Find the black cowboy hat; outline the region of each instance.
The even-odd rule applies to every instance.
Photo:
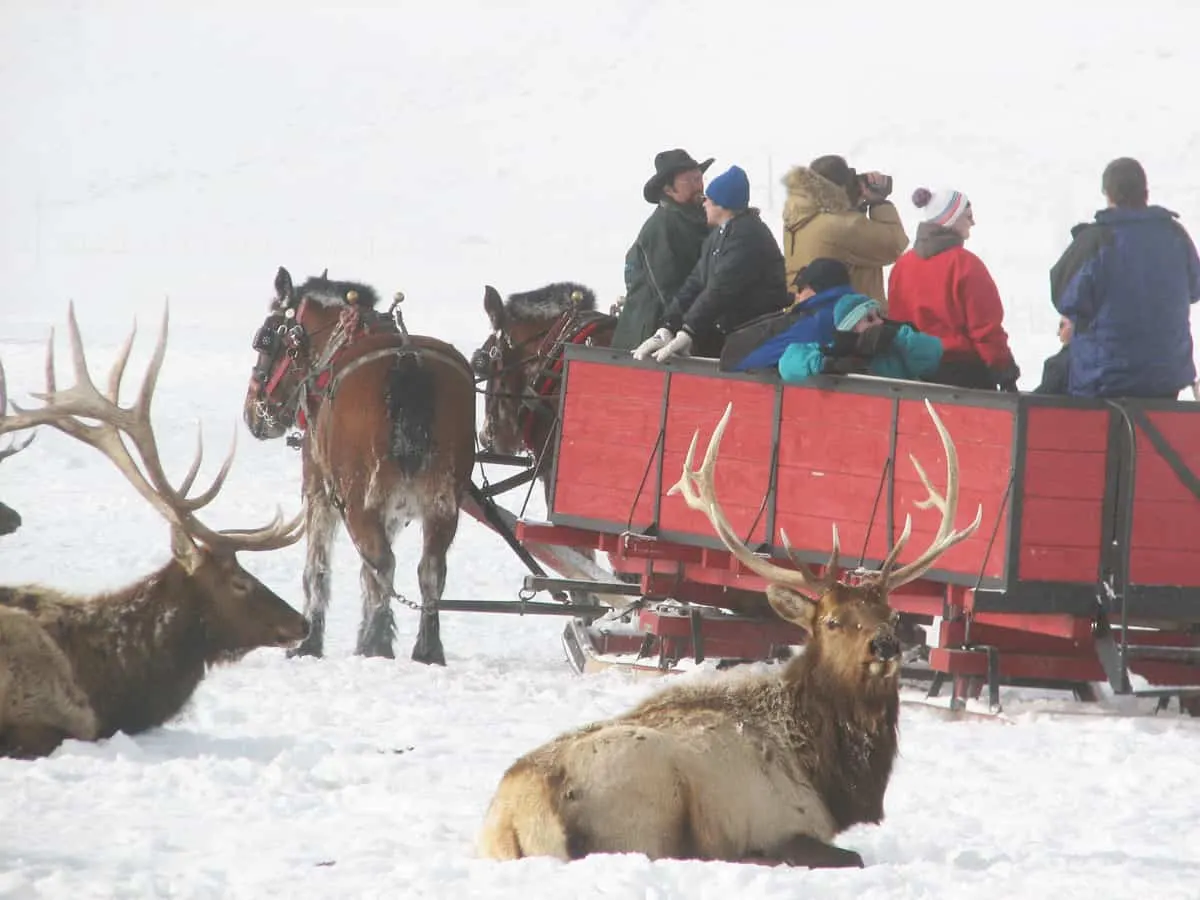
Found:
[[[675,175],[698,167],[703,174],[715,160],[710,158],[701,163],[696,161],[684,149],[672,149],[659,152],[655,157],[655,175],[650,178],[644,186],[643,195],[647,202],[657,205],[664,187]]]

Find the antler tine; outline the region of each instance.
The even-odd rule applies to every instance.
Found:
[[[5,424],[8,420],[7,411],[8,405],[6,387],[6,378],[2,362],[0,362],[0,435],[8,430],[16,430],[16,428],[7,428]],[[22,440],[15,440],[6,446],[0,447],[0,461],[10,457],[20,452],[28,446],[36,436],[36,432],[29,435]]]
[[[718,536],[735,558],[753,572],[774,583],[788,585],[818,595],[827,590],[828,584],[822,579],[815,579],[809,569],[789,569],[774,564],[755,555],[734,532],[721,508],[716,496],[714,478],[715,465],[723,435],[732,413],[733,406],[730,402],[714,430],[706,451],[704,460],[699,469],[693,471],[693,461],[700,431],[695,432],[688,451],[680,480],[668,491],[668,495],[680,493],[690,508],[705,513]]]
[[[34,397],[43,401],[45,405],[40,409],[26,410],[13,405],[19,414],[0,423],[0,428],[9,429],[45,424],[97,449],[111,460],[142,496],[172,524],[182,527],[182,517],[157,490],[134,460],[119,434],[136,423],[130,412],[102,396],[96,388],[88,370],[72,302],[68,318],[73,363],[76,377],[74,386],[64,391],[58,390],[55,376],[54,353],[54,329],[50,333],[45,364],[47,387],[44,393],[33,393]],[[96,420],[101,424],[89,425],[79,420],[79,416]],[[116,367],[123,367],[127,352],[123,349]]]
[[[831,553],[825,565],[825,571],[823,577],[817,577],[808,565],[799,559],[790,542],[785,530],[780,527],[780,537],[786,553],[795,566],[807,573],[810,581],[815,585],[820,585],[826,590],[837,581],[840,568],[840,540],[837,525],[832,523],[832,548]]]
[[[926,499],[915,504],[920,508],[937,507],[942,513],[941,524],[930,546],[916,559],[886,576],[886,587],[890,591],[922,576],[945,551],[973,534],[981,524],[983,508],[980,504],[974,521],[962,530],[953,530],[953,523],[956,513],[959,485],[959,466],[955,444],[930,401],[926,399],[925,404],[939,434],[946,456],[947,480],[946,492],[944,496],[935,489],[915,457],[911,457],[918,474],[929,495]],[[898,548],[894,548],[888,558],[894,558]]]
[[[282,510],[277,506],[273,519],[268,525],[254,529],[225,529],[215,533],[210,540],[206,538],[206,543],[218,543],[231,550],[268,550],[279,549],[295,543],[305,534],[307,508],[305,503],[301,508],[297,515],[286,522],[282,521]]]

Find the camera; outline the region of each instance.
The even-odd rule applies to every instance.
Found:
[[[888,197],[893,189],[893,178],[889,175],[882,175],[882,183],[872,183],[868,175],[863,173],[857,173],[856,178],[860,186],[861,190],[864,194],[870,192],[882,198]]]

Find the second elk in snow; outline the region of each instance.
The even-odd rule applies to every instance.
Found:
[[[162,569],[122,589],[89,597],[72,596],[45,585],[0,587],[0,756],[36,757],[50,753],[66,738],[89,740],[124,732],[132,734],[161,725],[181,712],[211,665],[236,658],[257,647],[291,646],[304,638],[309,628],[303,616],[237,563],[238,550],[270,550],[292,544],[303,535],[302,518],[282,523],[280,515],[260,529],[220,531],[204,526],[194,514],[217,496],[232,463],[232,449],[211,486],[199,494],[190,493],[201,462],[199,452],[178,489],[168,482],[150,421],[151,400],[165,352],[167,316],[137,401],[128,407],[118,405],[119,384],[132,344],[132,333],[120,351],[103,395],[90,379],[72,306],[68,322],[77,384],[65,391],[56,390],[51,342],[44,407],[0,417],[0,434],[45,424],[102,452],[172,527],[172,559]]]

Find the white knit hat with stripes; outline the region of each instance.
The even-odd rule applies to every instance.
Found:
[[[970,206],[969,198],[962,192],[950,189],[931,191],[926,188],[919,188],[913,193],[912,202],[922,211],[922,220],[946,227],[952,226]]]

